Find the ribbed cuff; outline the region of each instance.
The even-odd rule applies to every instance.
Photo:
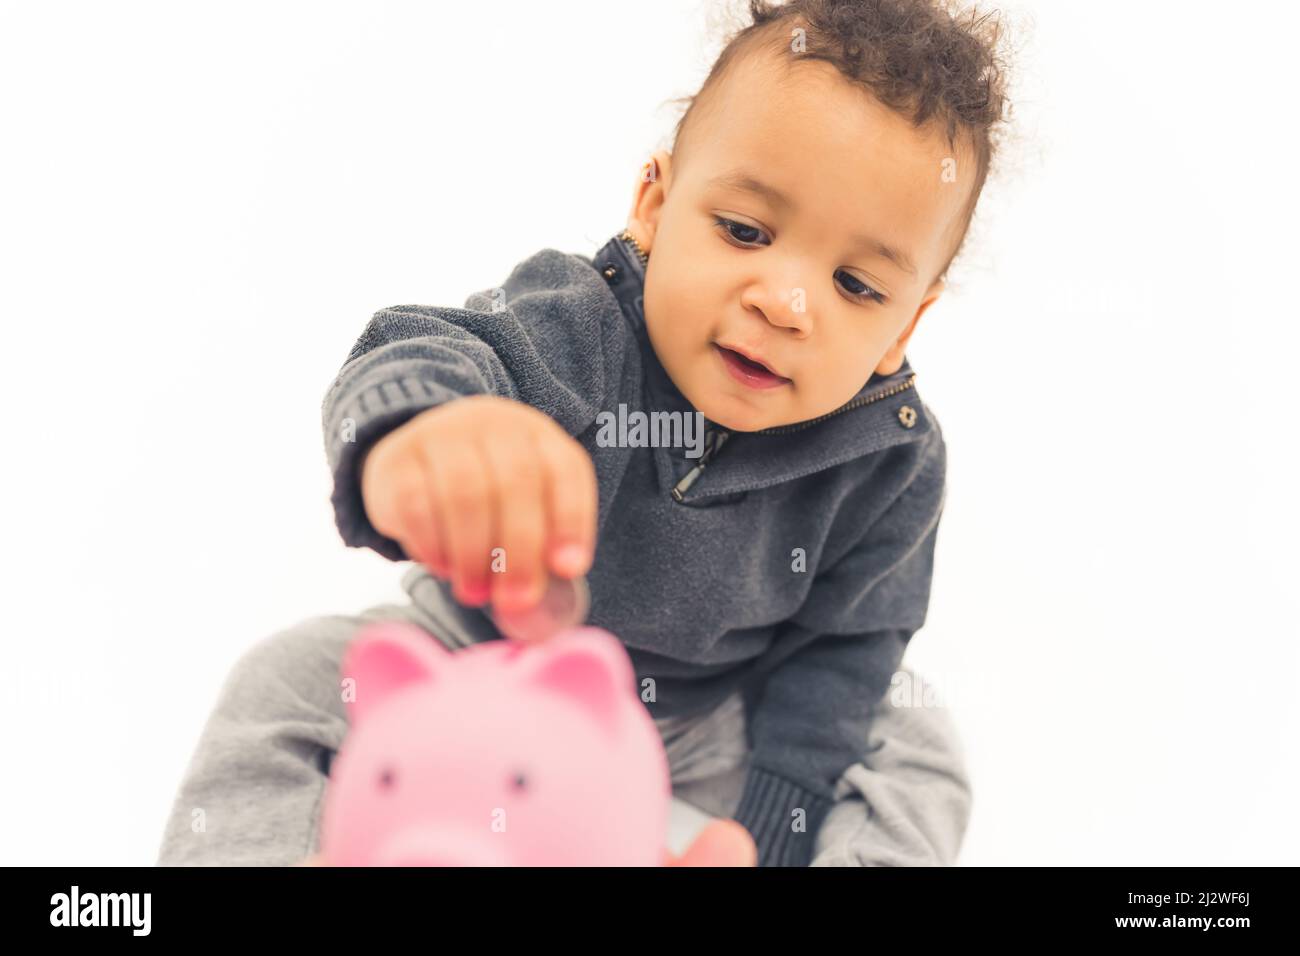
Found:
[[[833,800],[779,775],[751,765],[735,817],[752,835],[758,848],[758,866],[808,866],[812,860],[816,836],[823,820],[833,804]]]
[[[334,484],[331,498],[337,527],[344,542],[351,547],[368,547],[393,561],[411,560],[398,543],[375,530],[365,512],[361,489],[360,466],[365,454],[378,440],[424,411],[461,396],[444,386],[407,376],[368,385],[331,410],[326,423],[326,449]]]

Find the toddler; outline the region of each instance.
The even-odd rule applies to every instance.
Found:
[[[410,619],[451,648],[500,637],[490,613],[527,612],[552,578],[588,577],[589,618],[625,642],[645,704],[665,737],[675,798],[741,824],[754,841],[759,865],[953,863],[967,823],[971,798],[958,740],[943,710],[891,705],[891,685],[911,704],[918,676],[900,667],[906,644],[925,621],[945,484],[945,445],[937,418],[924,401],[905,350],[961,247],[989,169],[1005,104],[995,22],[927,0],[751,0],[752,23],[731,39],[678,124],[671,149],[656,151],[638,172],[626,225],[591,257],[545,248],[517,265],[499,288],[472,294],[463,307],[395,306],[374,314],[327,393],[322,413],[338,528],[345,543],[413,564],[402,582],[412,602],[310,621],[254,645],[229,677],[181,786],[160,852],[160,863],[293,863],[313,854],[329,761],[348,729],[337,685],[342,650],[367,620]]]

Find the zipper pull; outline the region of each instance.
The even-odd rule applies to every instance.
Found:
[[[694,483],[712,458],[730,436],[730,432],[724,429],[718,429],[711,432],[706,429],[705,448],[699,462],[674,487],[671,493],[673,498],[679,502],[683,501],[683,495]]]

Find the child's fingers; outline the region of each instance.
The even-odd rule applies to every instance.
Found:
[[[510,437],[498,436],[482,442],[481,451],[488,464],[494,495],[492,513],[494,519],[492,545],[503,549],[505,571],[490,574],[493,610],[507,612],[522,611],[534,606],[541,598],[545,582],[542,554],[546,530],[543,493],[544,489],[543,469],[537,455],[533,437],[521,429],[521,433]]]
[[[367,517],[377,532],[400,542],[405,535],[401,504],[405,486],[416,477],[405,469],[398,469],[396,477],[392,477],[395,467],[386,450],[377,447],[367,455],[366,469],[363,473],[362,493]]]
[[[437,527],[434,516],[432,489],[417,451],[401,466],[401,476],[394,481],[395,489],[390,495],[395,513],[396,531],[385,533],[399,541],[407,555],[414,560],[427,563],[437,544]]]
[[[414,544],[419,560],[437,577],[446,579],[452,574],[446,544],[445,520],[442,516],[434,482],[432,468],[427,452],[422,448],[417,457],[423,479],[423,491],[424,513]]]
[[[369,480],[364,492],[367,512],[372,524],[378,532],[397,541],[410,559],[429,564],[432,570],[442,552],[435,515],[433,491],[418,450],[404,450],[400,456],[390,456],[376,464],[376,472]],[[446,576],[445,559],[441,576]]]
[[[545,462],[547,511],[549,523],[547,539],[547,557],[551,570],[561,577],[571,578],[588,572],[593,555],[597,518],[597,485],[593,462],[582,446],[567,435],[544,438],[538,443],[539,453]]]
[[[487,465],[473,441],[433,450],[428,460],[432,474],[437,511],[445,537],[445,552],[450,563],[455,599],[464,605],[483,606],[490,596],[488,577],[491,528],[491,488]]]

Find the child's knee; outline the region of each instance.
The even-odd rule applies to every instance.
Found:
[[[359,617],[333,616],[312,618],[258,640],[242,654],[230,671],[222,691],[220,707],[228,713],[234,711],[247,718],[281,715],[296,710],[306,714],[316,712],[346,719],[342,696],[340,668],[346,648],[367,621]]]

